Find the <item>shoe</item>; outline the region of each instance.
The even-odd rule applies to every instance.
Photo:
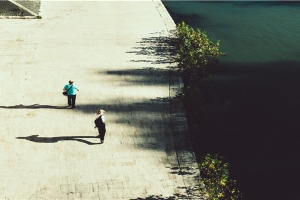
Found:
[[[104,143],[104,140],[101,140],[100,143]]]

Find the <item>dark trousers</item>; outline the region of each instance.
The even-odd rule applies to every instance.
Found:
[[[71,108],[75,108],[76,95],[68,95],[68,105],[71,106],[73,107]]]
[[[105,133],[106,131],[99,128],[98,129],[100,140],[101,141],[105,140],[104,139]]]

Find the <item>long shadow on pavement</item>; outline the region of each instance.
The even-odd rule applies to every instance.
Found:
[[[167,67],[162,69],[163,68],[147,67],[142,67],[144,68],[136,69],[115,70],[109,70],[105,72],[101,72],[101,76],[103,74],[107,75],[107,74],[114,78],[118,76],[124,77],[124,82],[121,83],[124,84],[131,86],[143,84],[143,85],[147,84],[148,85],[154,86],[165,85],[169,84],[169,80],[170,72],[168,68]]]
[[[129,200],[172,200],[179,199],[175,196],[165,197],[165,198],[161,196],[157,196],[151,195],[145,198],[141,198],[131,199]]]
[[[196,196],[191,195],[195,193],[195,191],[197,191],[200,189],[197,187],[186,187],[188,188],[183,188],[187,190],[187,195],[181,194],[177,194],[176,192],[173,196],[165,197],[161,196],[163,195],[149,195],[149,196],[144,198],[138,197],[134,199],[129,199],[132,200],[169,200],[184,199],[188,199],[193,200],[191,199],[197,200],[195,199],[199,200],[203,198],[201,198]],[[182,189],[182,187],[177,187],[180,188]]]
[[[86,140],[80,139],[83,138],[98,138],[98,136],[70,136],[52,137],[39,137],[39,135],[30,135],[32,136],[22,137],[16,137],[16,139],[23,139],[34,142],[41,143],[55,143],[61,141],[76,141],[84,143],[90,145],[94,145],[99,144],[101,143],[93,143]]]
[[[27,105],[19,104],[21,105],[9,106],[0,106],[0,108],[9,109],[38,109],[42,108],[55,109],[68,109],[67,106],[57,106],[45,105],[35,104],[31,105]]]

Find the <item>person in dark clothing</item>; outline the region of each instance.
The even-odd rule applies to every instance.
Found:
[[[96,116],[96,118],[94,122],[95,124],[95,128],[99,128],[98,129],[100,140],[100,144],[104,143],[104,137],[106,132],[105,121],[105,117],[103,115],[105,111],[100,109],[97,113]]]

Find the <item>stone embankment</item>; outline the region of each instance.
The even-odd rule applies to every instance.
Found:
[[[0,17],[3,18],[34,18],[38,16],[39,16],[40,7],[41,3],[40,0],[1,0],[0,3]]]

